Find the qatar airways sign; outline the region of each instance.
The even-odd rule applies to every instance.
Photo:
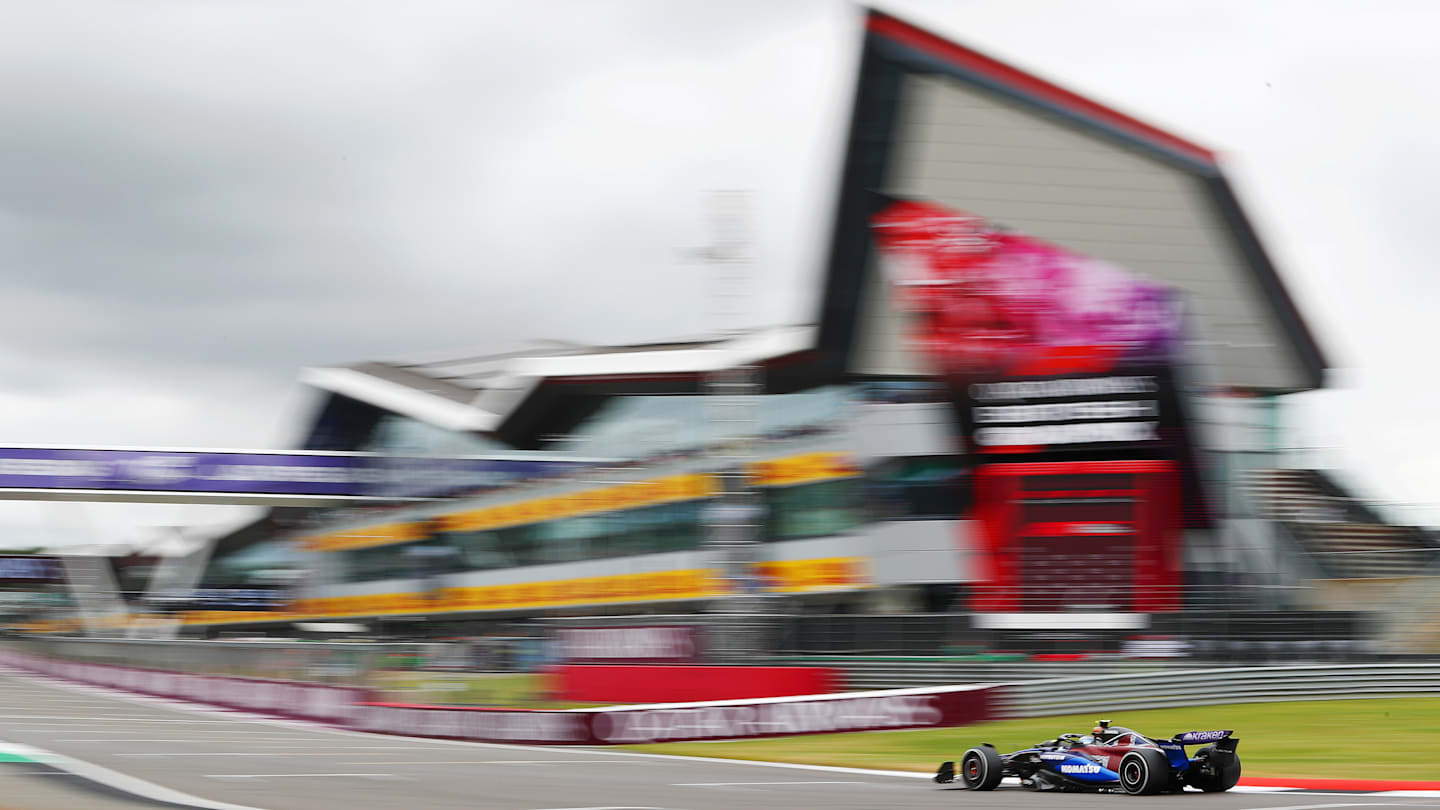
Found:
[[[959,726],[990,719],[994,685],[891,690],[876,692],[804,696],[746,701],[703,702],[600,709],[517,711],[374,703],[361,704],[350,720],[351,727],[374,732],[478,741],[548,744],[604,745],[749,738],[875,730]]]
[[[595,738],[599,743],[617,744],[809,734],[894,728],[915,728],[941,725],[946,718],[944,695],[917,695],[861,697],[850,699],[801,699],[752,704],[604,711],[595,713],[591,726]]]
[[[561,657],[568,663],[614,664],[619,663],[693,663],[701,658],[701,633],[699,628],[692,626],[642,626],[638,627],[602,627],[568,628],[557,631],[555,637]]]

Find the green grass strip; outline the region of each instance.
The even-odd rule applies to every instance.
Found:
[[[1440,698],[1396,698],[1240,704],[1108,713],[1099,715],[1151,736],[1166,736],[1189,730],[1235,729],[1246,776],[1440,780],[1440,757],[1435,756],[1435,745],[1440,739]],[[866,768],[932,772],[942,760],[958,759],[965,749],[982,742],[991,742],[1002,752],[1026,747],[1064,732],[1085,732],[1095,723],[1096,715],[1067,716],[990,722],[966,727],[888,732],[864,732],[720,742],[654,744],[624,748],[659,753]]]

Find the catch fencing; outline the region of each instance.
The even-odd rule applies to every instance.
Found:
[[[821,656],[779,657],[773,663],[782,664],[827,667],[842,673],[844,689],[867,690],[922,687],[964,683],[1009,683],[1060,678],[1084,679],[1121,674],[1152,674],[1187,666],[1183,662],[1169,661],[1121,660],[1032,662],[1028,661],[994,662],[967,661],[950,658],[925,658]]]
[[[1007,684],[997,695],[996,715],[1008,718],[1104,713],[1147,709],[1300,700],[1415,697],[1440,695],[1440,664],[1359,664],[1314,666],[1256,667],[1160,671],[1135,674],[1054,678]]]
[[[224,641],[97,639],[69,637],[10,636],[4,646],[14,650],[77,663],[164,670],[172,673],[209,676],[228,676],[363,687],[369,685],[371,672],[387,669],[411,669],[436,659],[444,645],[419,643],[329,643],[282,641]]]
[[[1314,660],[1299,651],[1289,656],[1277,655],[1249,661],[1101,657],[1077,660],[1021,660],[988,662],[942,657],[890,657],[804,656],[775,658],[772,663],[779,664],[826,667],[841,673],[844,689],[867,690],[922,687],[974,682],[1011,683],[1058,679],[1088,679],[1127,675],[1155,677],[1162,673],[1173,675],[1198,671],[1259,671],[1279,667],[1309,666],[1323,668],[1368,663],[1405,664],[1421,668],[1440,665],[1432,660],[1388,661],[1378,655],[1356,656],[1344,661]]]

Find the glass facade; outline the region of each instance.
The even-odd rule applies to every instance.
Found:
[[[911,379],[907,380],[872,380],[856,385],[856,396],[863,402],[874,404],[900,404],[950,402],[953,397],[947,386],[938,380],[922,379]]]
[[[865,512],[861,478],[848,478],[781,488],[770,489],[765,492],[768,518],[765,541],[793,540],[841,534],[863,525]]]
[[[707,501],[693,500],[594,515],[577,516],[491,530],[443,532],[416,542],[336,552],[342,562],[342,581],[357,582],[410,578],[672,552],[700,550],[706,533],[702,514]],[[838,535],[857,529],[866,521],[865,484],[859,477],[763,489],[767,517],[762,540],[772,542]]]
[[[520,525],[464,531],[439,531],[420,541],[334,552],[339,581],[352,582],[426,578],[440,575],[697,550],[705,545],[704,498],[592,514],[574,515]],[[776,542],[831,536],[858,530],[866,521],[896,517],[947,517],[959,512],[950,491],[959,464],[946,457],[899,459],[880,469],[878,479],[851,477],[760,487],[766,511],[760,540]],[[546,449],[581,456],[612,458],[639,458],[702,450],[712,443],[714,424],[707,417],[708,397],[701,395],[614,396],[566,437],[550,442]],[[858,402],[921,402],[935,397],[935,385],[920,381],[827,386],[803,392],[758,397],[755,404],[756,433],[775,438],[823,431],[845,420],[849,407]],[[365,450],[404,456],[453,456],[513,453],[513,449],[487,438],[445,430],[393,413],[381,419]]]
[[[231,554],[216,558],[208,568],[202,582],[202,587],[248,587],[270,585],[293,578],[293,574],[306,568],[306,553],[288,540],[275,539],[260,542]]]
[[[966,470],[961,456],[937,455],[888,459],[876,465],[867,474],[868,497],[876,518],[884,520],[911,519],[958,519],[968,506],[969,488],[962,485]]]
[[[712,444],[716,427],[707,417],[707,397],[703,395],[646,395],[613,398],[568,436],[547,448],[585,456],[613,458],[638,458],[699,449]],[[851,386],[829,386],[802,392],[761,396],[756,399],[755,417],[759,434],[769,436],[784,435],[833,423],[842,418],[855,393]]]
[[[513,453],[515,449],[499,441],[471,433],[448,430],[397,414],[388,414],[382,417],[362,450],[392,455],[451,457]]]

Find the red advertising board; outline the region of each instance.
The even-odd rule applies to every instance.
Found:
[[[830,693],[840,688],[841,679],[838,671],[823,667],[584,665],[562,665],[551,670],[557,696],[561,700],[584,702],[655,702],[762,698]]]
[[[998,686],[963,686],[893,690],[738,701],[718,701],[559,711],[511,711],[400,704],[362,704],[350,724],[360,730],[416,736],[539,744],[607,745],[785,736],[856,731],[961,726],[990,719]]]

